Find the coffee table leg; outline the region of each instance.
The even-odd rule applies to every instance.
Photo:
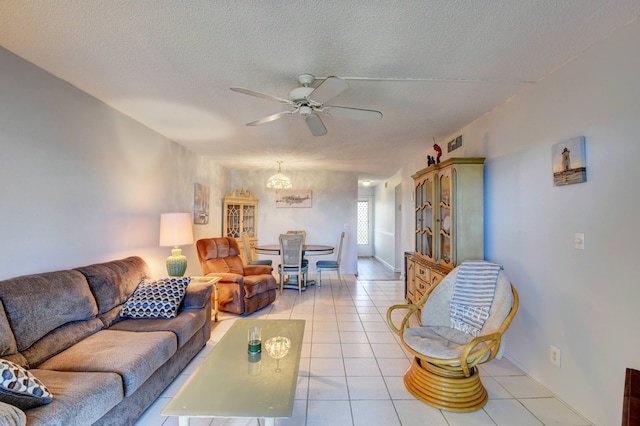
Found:
[[[190,422],[190,418],[187,416],[179,416],[178,418],[178,422],[179,426],[189,426]]]

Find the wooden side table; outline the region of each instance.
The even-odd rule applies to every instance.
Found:
[[[218,283],[221,278],[217,277],[196,276],[191,278],[191,282],[207,283],[212,284],[214,289],[212,297],[212,316],[214,317],[214,321],[217,322],[218,320],[219,305],[218,292]]]

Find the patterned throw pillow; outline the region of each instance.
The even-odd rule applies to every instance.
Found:
[[[27,410],[34,407],[52,402],[52,395],[42,382],[35,377],[27,370],[8,360],[0,359],[0,401],[13,405],[23,410]]]
[[[126,301],[120,313],[120,317],[141,318],[172,318],[176,317],[178,309],[185,295],[186,289],[190,281],[191,277],[172,277],[155,280],[142,280],[134,292]]]

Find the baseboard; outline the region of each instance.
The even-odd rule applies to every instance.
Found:
[[[373,257],[383,264],[384,267],[393,272],[398,272],[400,271],[396,271],[394,266],[389,264],[385,260],[378,257],[379,256],[374,255]]]

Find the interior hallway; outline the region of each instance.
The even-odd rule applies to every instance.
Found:
[[[389,280],[400,280],[402,275],[398,272],[395,272],[374,257],[358,257],[357,269],[358,273],[357,280],[376,280],[380,281]]]

